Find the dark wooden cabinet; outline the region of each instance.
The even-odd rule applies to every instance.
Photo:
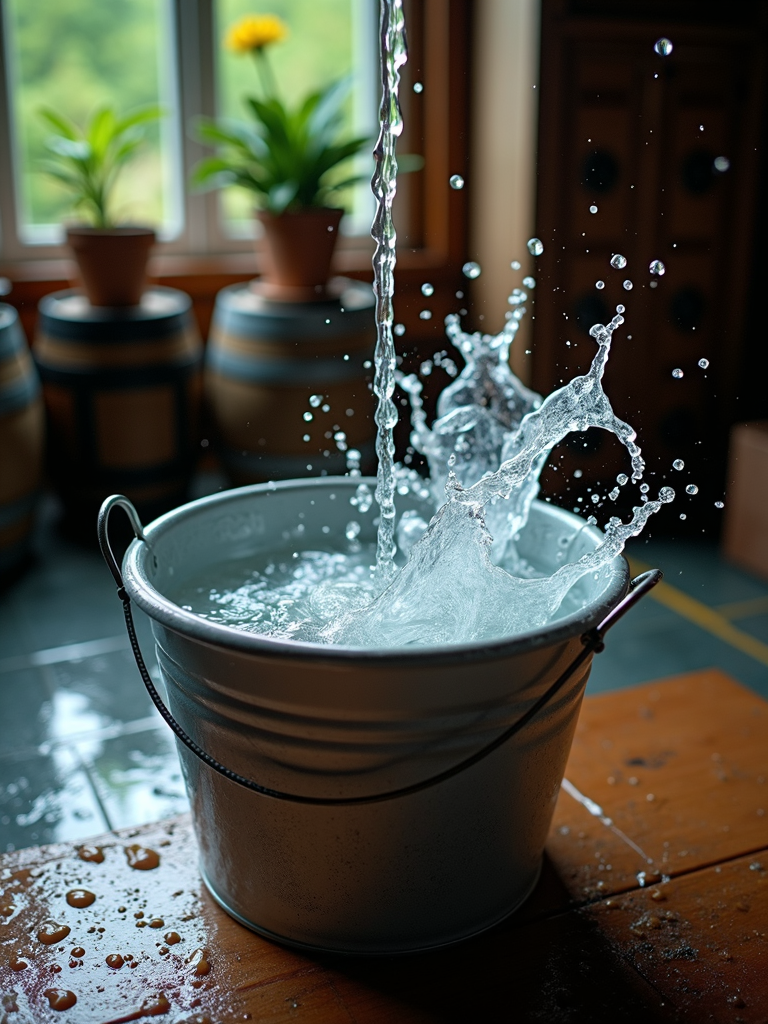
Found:
[[[755,249],[764,94],[764,59],[768,5],[761,3],[622,3],[593,0],[543,0],[537,231],[546,248],[538,263],[534,333],[534,385],[544,393],[588,367],[595,350],[588,327],[612,316],[618,303],[626,305],[626,323],[616,333],[605,381],[616,412],[636,427],[648,464],[647,480],[654,495],[662,481],[673,485],[681,496],[666,525],[687,514],[686,532],[710,525],[723,492],[729,426],[741,418],[739,387],[744,380],[750,275]],[[586,485],[605,493],[628,463],[609,435],[592,430],[586,435],[572,435],[545,477],[548,492],[585,494]],[[673,53],[661,57],[653,48],[661,36],[673,41]],[[625,270],[610,267],[614,252],[627,257]],[[648,272],[653,259],[665,263],[663,277]],[[683,494],[687,482],[700,487],[695,500]],[[675,458],[686,462],[682,473],[671,469]]]

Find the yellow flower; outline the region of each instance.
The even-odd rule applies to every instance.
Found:
[[[284,22],[277,15],[246,15],[227,30],[226,44],[229,49],[237,53],[247,53],[261,49],[270,44],[283,40],[288,34],[288,29]]]

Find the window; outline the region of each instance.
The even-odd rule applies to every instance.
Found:
[[[140,155],[118,182],[115,207],[121,217],[154,224],[167,252],[220,252],[248,246],[254,232],[251,196],[238,189],[202,196],[189,196],[186,185],[191,168],[204,151],[191,137],[194,119],[201,114],[244,118],[243,95],[259,93],[254,64],[249,59],[226,52],[221,43],[227,26],[246,13],[265,6],[257,0],[69,0],[1,0],[3,14],[5,101],[7,119],[0,127],[7,133],[0,168],[3,252],[11,258],[55,255],[62,241],[61,219],[69,213],[67,191],[39,170],[48,133],[37,112],[47,104],[81,123],[101,104],[109,103],[121,110],[152,103],[160,103],[166,114],[150,131]],[[374,136],[377,120],[376,3],[371,0],[269,0],[268,9],[284,18],[292,32],[287,41],[269,53],[285,100],[294,101],[306,91],[347,73],[354,79],[345,126],[351,131]],[[349,189],[345,234],[366,234],[373,213],[370,192],[366,185]],[[371,157],[360,157],[358,171],[370,177]]]

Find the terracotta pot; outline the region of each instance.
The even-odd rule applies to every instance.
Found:
[[[258,211],[257,217],[263,226],[265,234],[263,247],[264,273],[254,285],[256,291],[263,296],[284,301],[312,301],[324,297],[343,210],[328,208],[309,208],[296,212],[285,212],[277,216],[267,211]]]
[[[92,306],[122,307],[138,305],[146,285],[146,269],[150,251],[155,241],[155,233],[150,227],[128,226],[105,229],[82,226],[67,227],[67,241],[76,259],[84,289]]]

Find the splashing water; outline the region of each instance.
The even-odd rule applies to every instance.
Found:
[[[446,317],[446,335],[464,358],[464,368],[438,397],[436,421],[428,427],[419,378],[397,373],[393,334],[395,235],[392,214],[397,168],[394,145],[403,128],[398,101],[399,71],[406,59],[402,0],[381,0],[382,88],[381,122],[372,187],[379,204],[372,228],[377,316],[374,391],[378,398],[376,449],[379,461],[375,498],[380,509],[375,568],[371,573],[371,549],[361,544],[358,517],[372,508],[373,494],[362,479],[349,501],[356,511],[344,527],[348,550],[276,552],[262,568],[250,568],[243,583],[243,563],[216,567],[216,580],[188,582],[189,608],[204,617],[264,635],[369,647],[468,643],[539,628],[551,621],[581,578],[597,575],[661,507],[675,498],[673,488],[663,487],[655,501],[644,492],[628,523],[611,517],[600,541],[582,544],[579,556],[546,575],[518,554],[518,541],[539,488],[539,476],[550,453],[569,433],[598,428],[612,432],[628,450],[634,483],[641,481],[645,465],[632,426],[617,418],[601,385],[614,333],[624,323],[622,305],[609,323],[590,328],[597,348],[589,370],[543,399],[516,379],[508,364],[509,351],[524,313],[525,291],[513,290],[507,321],[499,335],[463,332],[457,315]],[[409,397],[412,413],[412,446],[426,457],[431,475],[427,482],[413,470],[394,464],[393,430],[398,418],[393,394],[397,381]],[[395,542],[395,493],[414,496],[435,511],[429,522],[410,509],[401,517]],[[360,477],[360,452],[347,452],[349,477]],[[532,237],[526,247],[534,257],[544,253],[542,241]],[[463,268],[467,277],[477,277],[480,267],[472,262]],[[618,474],[619,486],[629,483],[627,474]]]

